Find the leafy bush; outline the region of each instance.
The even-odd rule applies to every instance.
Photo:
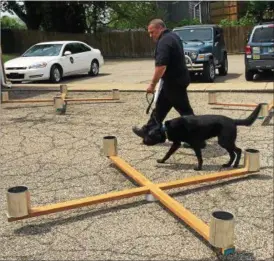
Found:
[[[201,24],[199,20],[200,19],[184,19],[178,22],[167,22],[167,27],[169,28],[182,27],[180,26],[194,25]]]
[[[26,25],[23,23],[18,19],[6,16],[2,16],[0,20],[1,20],[1,28],[4,29],[26,29]]]
[[[255,25],[256,23],[256,21],[254,17],[252,17],[248,14],[246,14],[246,15],[239,19],[240,20],[235,21],[231,21],[227,19],[222,19],[219,24],[220,25],[224,27],[225,26],[242,26]]]

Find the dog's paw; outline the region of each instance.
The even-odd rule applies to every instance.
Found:
[[[238,168],[239,164],[235,164],[234,166],[233,164],[233,168]]]
[[[223,164],[222,167],[227,168],[231,166],[231,164]]]
[[[194,170],[197,171],[203,170],[202,169],[202,167],[195,167]]]
[[[166,162],[162,159],[159,159],[158,158],[157,163],[163,163]]]

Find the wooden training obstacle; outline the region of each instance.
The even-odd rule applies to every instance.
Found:
[[[55,96],[53,99],[9,99],[9,93],[8,91],[2,92],[1,99],[2,99],[2,103],[46,103],[53,102],[54,106],[56,110],[56,113],[61,114],[65,114],[68,102],[103,102],[116,101],[120,100],[120,94],[118,89],[113,89],[112,92],[112,97],[100,98],[75,98],[68,96],[68,89],[67,85],[60,85],[60,95]]]
[[[10,222],[30,218],[87,206],[136,196],[145,195],[148,201],[153,201],[158,200],[166,207],[198,233],[205,239],[217,248],[221,248],[223,254],[226,255],[235,251],[233,244],[233,238],[234,218],[232,214],[224,211],[217,211],[212,214],[211,226],[209,226],[185,208],[178,202],[167,194],[164,190],[208,182],[237,177],[252,173],[259,171],[259,151],[250,149],[245,151],[245,158],[244,167],[239,169],[230,170],[199,176],[190,177],[179,180],[157,184],[156,185],[122,159],[117,156],[117,139],[113,136],[106,136],[103,141],[103,149],[106,156],[121,170],[129,177],[138,183],[141,187],[115,192],[67,201],[44,206],[31,207],[30,200],[30,194],[27,187],[23,186],[19,186],[10,188],[7,193],[8,211],[8,221]]]
[[[216,93],[218,92],[214,92],[210,91],[208,94],[208,104],[211,105],[225,106],[240,107],[249,107],[254,108],[259,104],[253,104],[235,103],[223,103],[217,102],[217,97]],[[269,103],[263,103],[258,118],[261,119],[262,119],[268,116],[271,110],[273,109],[274,105],[274,101],[273,101],[268,104]]]
[[[64,101],[69,102],[82,102],[82,101],[86,102],[90,102],[95,101],[93,102],[110,101],[116,101],[120,99],[119,94],[119,90],[117,89],[113,89],[112,92],[112,97],[100,98],[75,98],[67,96],[68,92],[67,85],[60,85],[60,95],[55,96],[53,99],[9,99],[9,95],[8,91],[6,91],[2,92],[2,103],[41,103],[46,102],[44,103],[50,102],[54,102],[55,97],[61,97]]]

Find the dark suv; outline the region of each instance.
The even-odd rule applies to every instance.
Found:
[[[194,77],[198,73],[202,73],[205,81],[209,82],[213,82],[215,78],[215,69],[218,69],[219,75],[223,76],[227,74],[228,70],[227,50],[226,50],[223,33],[223,29],[216,25],[192,25],[172,29],[174,32],[179,35],[183,43],[187,66],[191,76]]]
[[[274,21],[269,23],[262,24],[260,25],[256,25],[253,29],[249,37],[247,44],[245,48],[245,77],[247,81],[252,81],[255,73],[262,72],[268,72],[272,73],[274,69]]]

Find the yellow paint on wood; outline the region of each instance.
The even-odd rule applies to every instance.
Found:
[[[204,175],[200,175],[192,177],[188,177],[181,180],[174,181],[162,183],[158,184],[157,186],[162,189],[171,189],[180,187],[185,186],[198,184],[208,182],[220,180],[228,178],[232,178],[244,175],[249,173],[247,168],[246,167],[244,168],[236,169],[219,172]]]
[[[169,209],[177,216],[180,218],[187,224],[191,227],[198,233],[207,240],[209,239],[209,227],[201,220],[185,208],[178,202],[167,194],[146,178],[142,174],[136,170],[123,160],[116,156],[111,156],[110,158],[116,166],[123,170],[126,174],[137,182],[141,185],[147,186],[150,190],[151,194],[155,197],[165,206]]]
[[[274,101],[270,102],[270,104],[268,106],[268,111],[270,111],[274,106]]]
[[[91,101],[96,101],[94,102],[103,101],[117,101],[117,99],[109,98],[66,98],[63,100],[70,102],[75,102],[88,101],[86,102]]]
[[[4,103],[38,103],[49,102],[53,102],[53,99],[30,99],[22,100],[24,99],[20,100],[14,99],[12,100],[4,101]]]
[[[258,105],[256,104],[248,104],[232,103],[221,103],[217,102],[215,103],[211,103],[211,105],[215,105],[226,106],[231,106],[246,107],[255,107]]]
[[[55,213],[71,209],[88,206],[96,204],[101,203],[107,202],[115,200],[129,198],[129,197],[141,195],[146,193],[150,190],[146,187],[138,187],[140,188],[135,188],[127,190],[115,192],[111,192],[106,194],[93,196],[64,202],[49,205],[31,208],[31,210],[28,216],[26,216],[18,218],[8,218],[9,223],[10,222],[28,218],[35,217],[48,214]]]

